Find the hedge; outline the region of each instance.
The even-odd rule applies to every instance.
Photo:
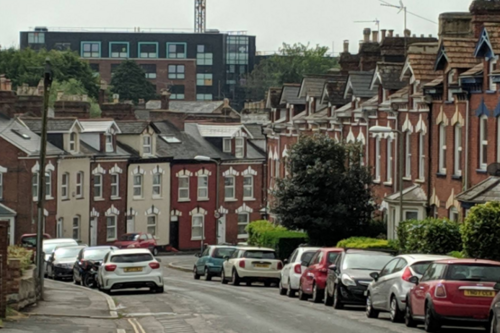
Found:
[[[462,229],[462,239],[465,253],[472,258],[476,258],[496,260],[500,260],[500,248],[498,244],[500,237],[500,202],[488,202],[488,203],[475,206],[470,211],[464,222]]]
[[[393,241],[364,237],[352,237],[338,242],[337,247],[342,248],[366,249],[373,249],[396,250],[398,249],[397,244]]]
[[[8,249],[8,253],[7,255],[9,259],[20,259],[21,272],[22,271],[24,271],[29,268],[32,263],[32,251],[20,246],[9,246]]]

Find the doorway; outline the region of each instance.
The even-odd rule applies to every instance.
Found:
[[[135,217],[133,216],[128,216],[127,219],[127,227],[126,231],[127,233],[131,233],[135,232]]]
[[[218,235],[217,244],[222,244],[226,243],[226,217],[225,215],[218,219],[216,219],[218,227]]]
[[[91,219],[91,223],[90,227],[91,231],[91,246],[96,246],[97,244],[97,236],[98,226],[98,222],[96,217],[95,217]]]

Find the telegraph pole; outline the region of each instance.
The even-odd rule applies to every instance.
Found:
[[[39,284],[39,299],[43,300],[44,276],[44,256],[42,243],[43,243],[44,222],[45,186],[45,171],[46,157],[47,135],[47,126],[48,110],[50,87],[52,83],[52,74],[50,60],[48,57],[45,63],[43,93],[42,126],[40,145],[40,152],[38,178],[38,196],[37,211],[38,215],[37,234],[36,262]]]

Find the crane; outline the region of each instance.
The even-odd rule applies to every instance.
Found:
[[[195,0],[195,33],[205,33],[206,31],[206,0]]]

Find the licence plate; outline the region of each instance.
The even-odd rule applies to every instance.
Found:
[[[255,264],[255,267],[264,268],[268,268],[271,266],[268,264]]]
[[[142,272],[142,267],[132,267],[130,268],[124,268],[124,272]]]
[[[466,290],[465,289],[464,294],[466,297],[487,297],[492,298],[496,296],[496,292],[494,291],[473,290],[472,290]]]

